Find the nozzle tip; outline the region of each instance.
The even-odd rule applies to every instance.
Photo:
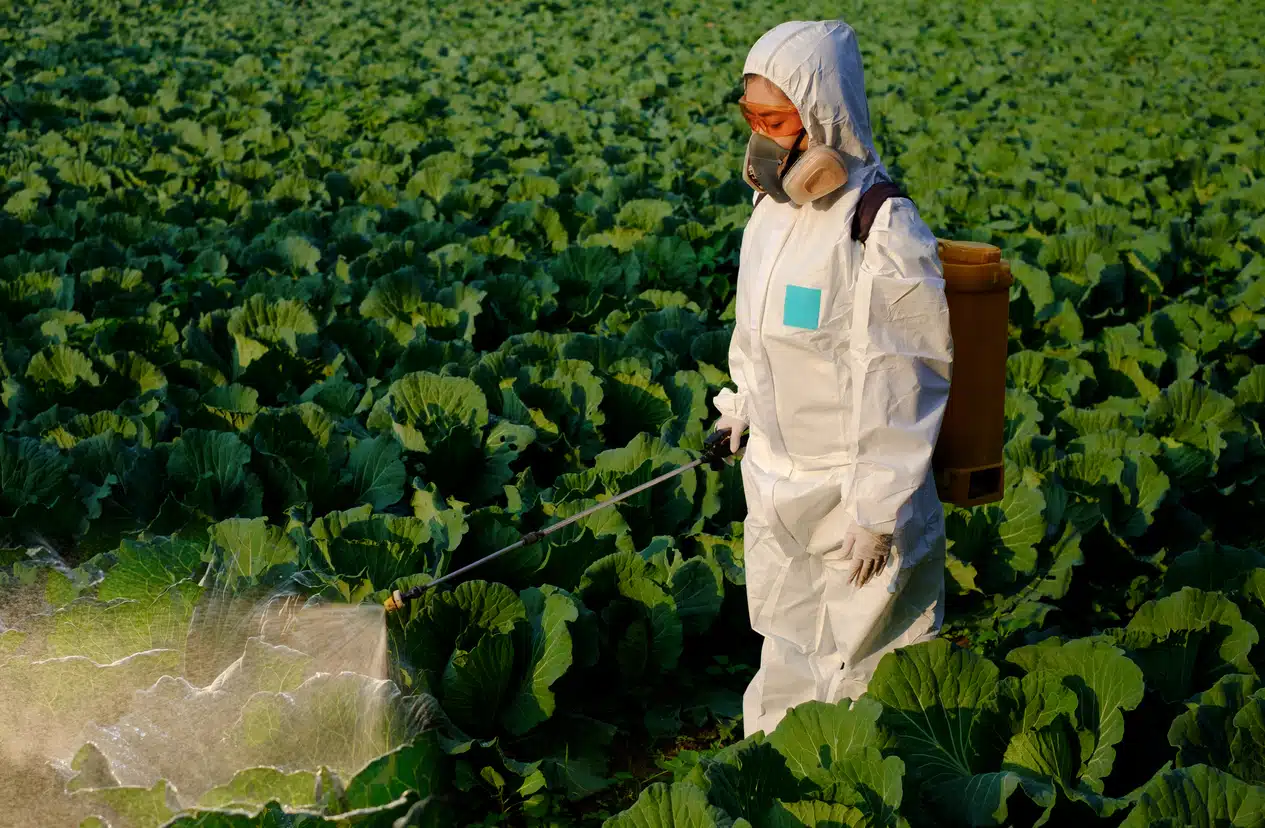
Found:
[[[404,600],[400,590],[394,590],[384,603],[385,612],[392,612],[398,610],[403,609],[404,605]]]

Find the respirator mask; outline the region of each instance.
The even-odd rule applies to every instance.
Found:
[[[806,130],[801,129],[793,148],[787,149],[768,136],[754,132],[749,140],[743,164],[743,178],[754,190],[766,194],[778,203],[792,202],[798,207],[816,200],[837,190],[845,185],[848,179],[845,157],[835,148],[824,145],[813,145],[801,153],[797,148]]]

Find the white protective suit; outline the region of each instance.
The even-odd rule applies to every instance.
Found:
[[[748,509],[744,530],[746,579],[751,624],[764,638],[760,667],[744,697],[744,732],[772,731],[791,706],[813,699],[831,702],[862,694],[883,654],[936,636],[943,620],[944,516],[931,473],[931,459],[947,401],[952,354],[948,309],[935,238],[908,198],[891,199],[879,210],[865,245],[851,239],[851,222],[862,189],[888,176],[872,143],[861,58],[853,30],[842,21],[786,22],[766,33],[751,49],[742,71],[767,77],[795,103],[810,139],[842,150],[850,178],[842,189],[802,207],[761,198],[742,236],[735,323],[729,354],[730,372],[737,390],[723,389],[714,400],[719,412],[748,422],[751,434],[741,465]],[[854,562],[842,560],[839,548],[850,522],[895,538],[887,568],[859,589],[846,583]]]

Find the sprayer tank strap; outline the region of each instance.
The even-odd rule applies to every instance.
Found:
[[[886,201],[891,198],[908,197],[898,185],[888,180],[880,180],[863,191],[854,214],[851,230],[852,238],[863,243],[867,240],[870,230],[879,210]]]

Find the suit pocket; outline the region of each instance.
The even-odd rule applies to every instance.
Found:
[[[789,284],[785,288],[783,304],[783,324],[788,327],[809,330],[817,330],[820,326],[822,295],[822,289]]]

